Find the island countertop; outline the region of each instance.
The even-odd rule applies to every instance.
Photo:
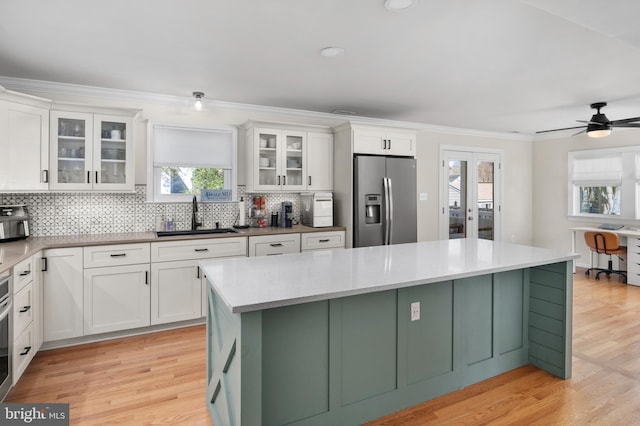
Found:
[[[202,261],[201,266],[209,281],[231,312],[239,313],[375,292],[530,267],[571,260],[580,257],[574,253],[509,243],[477,239],[455,239],[350,249],[340,249],[275,256]]]

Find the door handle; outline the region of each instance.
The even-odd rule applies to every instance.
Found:
[[[201,248],[197,249],[194,249],[195,252],[206,252],[210,249],[206,248]]]
[[[149,271],[145,271],[145,285],[149,285]]]
[[[28,270],[26,271],[25,271],[19,274],[20,277],[21,275],[21,277],[29,275],[31,272],[32,271]]]
[[[49,181],[49,172],[46,168],[44,171],[43,169],[43,183],[48,183]]]
[[[24,313],[29,311],[31,308],[30,304],[29,306],[25,306],[19,310],[20,313]]]
[[[22,352],[18,355],[22,356],[27,355],[30,351],[32,347],[30,346],[28,346],[24,348],[23,352]]]
[[[126,253],[120,253],[116,254],[110,254],[110,257],[125,257],[126,255]]]
[[[90,180],[90,171],[87,171],[87,183],[91,183]]]
[[[273,247],[281,247],[284,245],[280,243],[271,243],[270,246]]]

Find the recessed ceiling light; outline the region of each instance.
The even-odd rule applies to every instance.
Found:
[[[417,3],[417,0],[385,0],[384,6],[387,10],[394,11],[404,10],[409,8],[413,6]]]
[[[321,55],[327,57],[335,57],[344,54],[345,50],[343,48],[337,47],[327,47],[323,49],[320,52]]]

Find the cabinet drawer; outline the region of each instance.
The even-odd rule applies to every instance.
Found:
[[[23,260],[17,264],[13,267],[13,293],[15,294],[27,284],[33,281],[33,277],[36,269],[34,261],[35,258],[32,256],[31,258]]]
[[[35,354],[33,324],[31,324],[17,338],[14,338],[13,353],[13,383],[16,383],[29,364]]]
[[[275,235],[267,236],[263,236],[249,237],[249,256],[261,256],[278,255],[290,253],[300,253],[300,236],[299,232],[294,234]]]
[[[102,246],[92,246],[84,248],[84,268],[88,268],[116,266],[145,263],[150,263],[150,243],[138,243],[136,244],[108,245]]]
[[[13,305],[13,318],[14,324],[13,328],[15,337],[22,333],[33,320],[33,283],[30,283],[25,286],[14,296]]]
[[[243,256],[247,256],[247,241],[246,237],[223,237],[225,238],[203,239],[183,241],[159,242],[151,243],[151,256],[152,262],[182,260],[191,260],[222,257]]]
[[[302,251],[327,249],[334,248],[345,248],[345,231],[336,231],[334,232],[323,232],[303,233],[301,236],[301,247]]]

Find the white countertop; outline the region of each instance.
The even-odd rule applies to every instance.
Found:
[[[201,266],[211,284],[232,312],[239,313],[374,292],[535,266],[574,259],[580,255],[560,251],[514,244],[474,239],[457,239],[372,247],[308,252],[278,256],[239,258],[201,261]]]

